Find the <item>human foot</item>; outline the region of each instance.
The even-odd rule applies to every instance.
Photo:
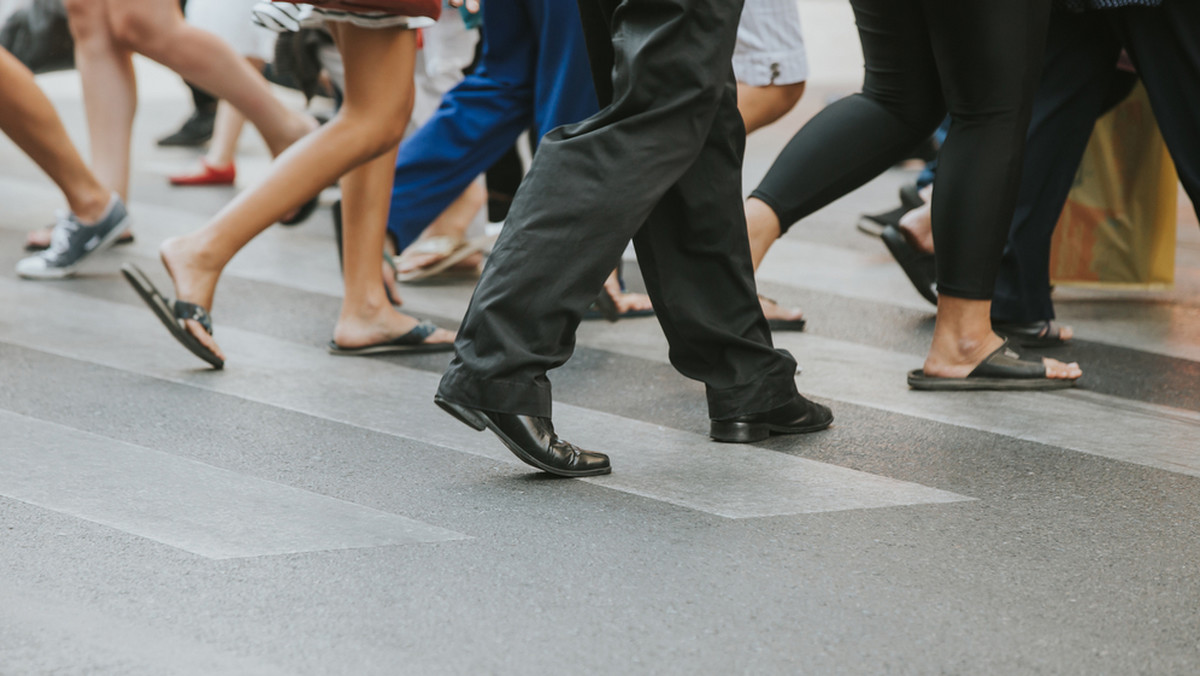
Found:
[[[161,294],[146,274],[133,263],[125,263],[120,271],[141,298],[178,342],[195,355],[207,362],[214,368],[220,370],[225,365],[223,356],[209,348],[194,337],[186,326],[187,322],[197,322],[210,334],[212,330],[212,322],[207,310],[195,304],[168,298]]]
[[[427,351],[434,349],[450,350],[456,337],[454,332],[432,326],[413,317],[396,311],[391,306],[376,308],[344,308],[334,329],[333,345],[341,351],[358,351],[384,345],[406,345],[423,347]]]
[[[632,313],[645,313],[653,310],[653,305],[648,295],[644,294],[625,291],[615,271],[605,282],[605,290],[613,301],[619,315],[628,315]]]
[[[15,269],[21,277],[29,279],[60,279],[73,276],[87,257],[112,245],[129,228],[129,215],[121,199],[115,193],[110,196],[109,204],[98,219],[92,222],[86,222],[69,212],[62,212],[51,234],[49,246],[40,252],[19,261]]]
[[[623,289],[618,275],[615,270],[606,280],[602,292],[598,296],[591,309],[584,315],[584,319],[596,319],[603,318],[613,323],[623,317],[629,317],[648,316],[654,313],[652,302],[647,294],[628,292]]]
[[[931,203],[926,203],[904,214],[900,219],[898,227],[910,244],[920,252],[932,254],[934,250],[934,242],[932,232]]]
[[[456,234],[423,236],[413,243],[400,255],[396,257],[397,279],[401,282],[410,283],[423,280],[446,273],[467,276],[477,275],[484,258],[483,252],[495,241],[495,236],[486,236],[466,241]]]
[[[961,339],[954,342],[936,339],[922,369],[909,373],[909,384],[916,389],[940,390],[987,389],[1009,390],[1048,389],[1071,386],[1083,374],[1077,362],[1066,363],[1044,357],[1040,362],[1025,359],[1011,346],[1010,341],[993,333],[987,339],[976,341]]]
[[[194,244],[188,236],[167,239],[160,247],[160,260],[172,280],[177,299],[202,308],[207,312],[211,312],[215,289],[223,267],[207,260],[203,248]],[[183,323],[188,333],[202,345],[223,360],[225,356],[207,328],[199,321],[187,318]]]
[[[758,297],[762,311],[772,330],[779,331],[785,330],[802,331],[806,325],[806,321],[803,316],[803,312],[797,308],[785,309],[775,300],[759,294]]]

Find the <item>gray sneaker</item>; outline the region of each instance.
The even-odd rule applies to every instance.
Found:
[[[69,212],[61,212],[52,234],[50,248],[20,261],[15,268],[19,276],[30,279],[60,279],[73,276],[81,262],[91,254],[111,246],[129,227],[130,219],[124,203],[114,194],[107,211],[100,221],[92,225],[85,225]]]

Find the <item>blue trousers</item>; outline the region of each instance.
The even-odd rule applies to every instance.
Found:
[[[489,0],[483,3],[483,49],[479,67],[445,95],[439,108],[427,124],[401,144],[397,160],[388,228],[401,250],[409,244],[482,173],[511,148],[521,133],[529,129],[536,140],[553,128],[583,120],[598,111],[576,0]]]

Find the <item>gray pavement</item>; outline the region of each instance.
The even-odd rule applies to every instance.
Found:
[[[810,331],[776,337],[801,361],[800,389],[833,407],[838,421],[829,432],[739,447],[709,443],[702,387],[674,373],[654,319],[584,324],[576,358],[554,374],[557,425],[566,438],[612,453],[614,474],[584,481],[558,481],[530,471],[495,442],[440,413],[430,401],[446,355],[350,359],[325,354],[341,292],[327,208],[301,228],[269,230],[233,261],[213,312],[229,366],[214,373],[172,341],[115,271],[131,260],[165,280],[154,254],[162,238],[197,227],[234,193],[224,189],[170,190],[162,174],[191,160],[193,153],[153,149],[152,139],[187,113],[176,82],[145,66],[132,204],[138,241],[98,257],[86,276],[58,283],[20,281],[12,274],[25,230],[45,223],[62,198],[8,142],[0,145],[0,674],[1194,674],[1200,671],[1200,525],[1200,233],[1181,229],[1178,288],[1151,294],[1062,291],[1060,314],[1081,329],[1081,340],[1055,355],[1082,361],[1087,373],[1081,389],[1061,393],[940,395],[907,391],[902,374],[920,364],[933,316],[877,242],[853,231],[858,213],[889,207],[908,172],[894,171],[799,225],[774,249],[763,271],[763,291],[807,310]],[[846,83],[817,81],[800,111],[751,140],[746,184],[751,187],[804,116]],[[470,298],[470,285],[405,286],[405,309],[453,326]],[[65,73],[43,79],[74,135],[84,136],[76,79]],[[247,134],[241,173],[249,183],[267,163],[258,141]],[[825,12],[842,12],[842,3],[808,0]]]

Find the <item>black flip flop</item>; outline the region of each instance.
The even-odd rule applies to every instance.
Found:
[[[278,221],[280,224],[286,226],[293,226],[298,225],[304,222],[313,215],[319,205],[320,193],[304,203],[290,218]]]
[[[1057,326],[1051,319],[1032,322],[1001,322],[993,321],[993,330],[1000,335],[1013,340],[1022,347],[1039,348],[1062,347],[1070,341],[1061,337],[1061,327]]]
[[[773,332],[789,331],[794,332],[804,332],[807,323],[805,319],[800,318],[798,319],[768,319],[768,325]]]
[[[925,200],[920,194],[920,190],[914,182],[910,184],[906,184],[899,189],[899,197],[903,206],[910,210],[915,209],[925,204]]]
[[[616,322],[622,317],[613,299],[606,289],[602,289],[600,293],[584,315],[583,319],[604,319],[611,323]]]
[[[898,227],[887,225],[880,237],[905,273],[920,295],[933,304],[937,306],[936,277],[936,266],[934,254],[919,251],[910,244]]]
[[[885,229],[889,226],[898,226],[901,218],[912,209],[902,205],[891,210],[875,214],[862,214],[856,225],[857,229],[864,234],[874,237],[880,237]]]
[[[775,318],[767,320],[770,329],[774,332],[783,332],[787,331],[796,332],[802,332],[806,329],[807,322],[805,318],[789,319]],[[758,293],[758,297],[760,301],[764,300],[779,307],[778,301]]]
[[[331,339],[328,345],[328,349],[331,354],[345,356],[362,356],[403,353],[411,354],[422,353],[448,352],[454,349],[454,343],[425,343],[424,341],[439,328],[429,321],[422,320],[409,332],[399,337],[386,341],[356,348],[343,348]]]
[[[1029,361],[1021,359],[1021,355],[1009,345],[1009,339],[1005,339],[1004,343],[986,358],[965,378],[946,378],[926,376],[920,369],[908,373],[907,382],[912,389],[934,391],[996,390],[1003,391],[1021,391],[1066,389],[1076,386],[1076,379],[1047,379],[1045,365],[1040,361]]]
[[[602,293],[583,315],[582,320],[595,320],[604,319],[610,322],[615,322],[621,319],[651,317],[656,315],[654,308],[647,309],[631,310],[621,313],[607,293]]]
[[[224,361],[194,337],[183,324],[184,320],[196,320],[211,335],[213,330],[211,317],[206,309],[196,304],[167,298],[160,293],[145,274],[134,263],[127,263],[122,266],[122,274],[142,299],[168,329],[176,340],[195,355],[208,363],[216,370],[223,369]]]

